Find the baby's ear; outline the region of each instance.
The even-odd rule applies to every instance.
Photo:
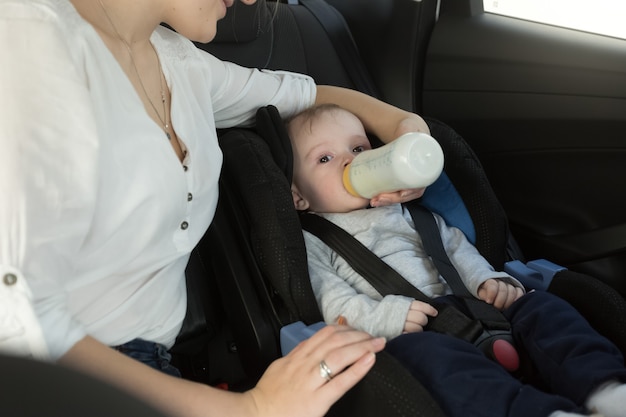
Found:
[[[303,197],[300,193],[295,185],[292,185],[291,190],[293,200],[295,209],[299,211],[301,211],[305,210],[309,208],[309,204],[307,200],[303,198]]]

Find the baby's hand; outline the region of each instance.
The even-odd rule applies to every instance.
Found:
[[[415,300],[411,304],[404,327],[404,333],[421,332],[428,323],[428,317],[436,317],[438,313],[436,309],[431,305],[427,303]]]
[[[370,199],[370,206],[375,207],[385,206],[398,203],[403,203],[419,198],[424,194],[425,188],[420,188],[416,189],[409,189],[401,190],[394,192],[382,193],[377,195]]]
[[[524,291],[520,288],[498,279],[488,279],[478,288],[478,298],[490,304],[500,310],[507,308],[515,301],[524,295]]]

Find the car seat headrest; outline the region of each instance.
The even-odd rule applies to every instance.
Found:
[[[292,184],[293,172],[293,154],[290,140],[283,120],[276,107],[269,105],[258,109],[256,115],[256,126],[257,132],[267,143],[273,158],[275,162],[287,179],[289,184]]]
[[[217,33],[212,43],[247,43],[256,40],[264,33],[271,29],[272,20],[274,16],[272,9],[265,1],[261,0],[251,5],[247,5],[237,0],[228,10],[225,17],[217,22]]]

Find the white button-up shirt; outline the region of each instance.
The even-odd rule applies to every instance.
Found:
[[[19,282],[27,281],[32,291],[34,306],[52,357],[56,359],[87,334],[109,345],[117,345],[139,337],[172,346],[186,312],[184,271],[190,253],[211,222],[217,202],[221,157],[215,128],[251,124],[258,106],[275,104],[285,116],[310,106],[315,100],[315,85],[309,77],[287,73],[251,70],[220,61],[194,47],[191,42],[162,27],[151,38],[158,53],[171,94],[171,122],[187,152],[182,165],[160,127],[149,116],[126,75],[93,28],[82,19],[68,0],[0,0],[0,190],[0,276],[14,275]]]

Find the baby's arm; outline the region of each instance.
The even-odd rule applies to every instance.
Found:
[[[311,283],[318,304],[326,322],[331,323],[337,322],[339,316],[343,316],[348,325],[376,336],[381,336],[390,339],[396,337],[404,332],[408,312],[414,299],[399,295],[389,295],[382,297],[367,281],[345,265],[341,263],[341,258],[337,258],[339,267],[333,263],[333,251],[316,237],[305,231],[305,238]]]
[[[480,285],[478,291],[478,298],[492,305],[500,310],[507,308],[515,301],[521,297],[524,293],[523,289],[510,284],[502,280],[493,278],[487,280]]]
[[[420,332],[423,331],[429,320],[429,317],[437,317],[438,311],[431,305],[421,301],[414,300],[411,304],[409,309],[404,327],[404,333]]]
[[[516,300],[522,296],[525,292],[521,283],[506,273],[496,271],[471,243],[467,239],[463,233],[458,228],[447,226],[445,222],[440,216],[436,216],[443,242],[452,263],[459,273],[465,285],[471,293],[476,295],[480,299],[501,310],[508,307]]]

